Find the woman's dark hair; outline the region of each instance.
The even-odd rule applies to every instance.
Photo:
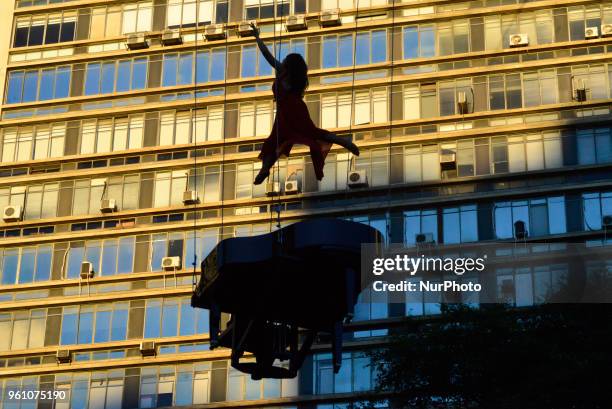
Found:
[[[306,62],[300,54],[292,53],[286,56],[282,63],[286,72],[291,91],[296,93],[303,94],[308,85],[308,68]]]

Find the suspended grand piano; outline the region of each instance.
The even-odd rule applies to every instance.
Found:
[[[252,237],[229,238],[220,242],[201,264],[201,277],[192,296],[192,306],[209,309],[211,349],[221,346],[231,348],[231,362],[233,367],[251,375],[253,379],[295,377],[318,333],[331,333],[334,369],[337,373],[341,366],[342,322],[351,318],[361,288],[360,277],[360,256],[362,243],[382,243],[382,236],[377,230],[364,224],[336,219],[319,219],[299,222],[270,233]],[[220,332],[222,311],[232,315],[224,331]],[[256,362],[240,362],[245,352],[253,353]],[[275,365],[276,360],[288,362],[284,367]]]

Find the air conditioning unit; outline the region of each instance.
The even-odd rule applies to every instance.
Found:
[[[418,244],[435,244],[435,241],[433,233],[417,233],[415,236],[415,243]]]
[[[604,228],[604,229],[609,230],[607,229],[612,229],[612,215],[604,215],[602,219],[602,224]]]
[[[140,344],[139,348],[140,352],[143,357],[148,356],[155,356],[156,354],[156,346],[154,341],[142,341]]]
[[[307,28],[307,26],[305,18],[303,15],[293,15],[288,17],[287,18],[286,23],[286,27],[287,31],[294,31],[303,30]]]
[[[286,180],[284,186],[284,193],[287,194],[295,194],[300,193],[299,184],[300,183],[296,180]]]
[[[612,24],[603,24],[605,25],[601,25],[601,33],[602,37],[605,37],[612,36]]]
[[[337,26],[341,24],[340,11],[339,9],[334,9],[330,10],[323,10],[320,14],[319,23],[321,27],[326,27]]]
[[[469,113],[468,108],[467,96],[466,92],[462,91],[461,91],[457,93],[457,107],[459,114],[464,115]]]
[[[441,169],[441,170],[445,171],[446,170],[452,170],[456,169],[456,155],[453,151],[448,153],[441,153],[439,158]]]
[[[183,192],[183,200],[182,200],[184,205],[190,205],[197,204],[199,203],[199,199],[197,193],[197,191],[192,190],[188,190]]]
[[[578,79],[575,84],[574,95],[574,99],[579,102],[583,102],[587,100],[587,91],[584,79]]]
[[[514,35],[510,35],[509,40],[510,47],[519,47],[528,46],[529,44],[529,39],[527,34],[512,34]]]
[[[23,213],[22,206],[18,205],[10,205],[5,207],[4,206],[3,213],[3,217],[2,217],[5,222],[13,222],[20,221]]]
[[[115,199],[102,199],[100,207],[100,211],[103,213],[111,213],[116,211],[117,209],[116,203]]]
[[[177,29],[170,29],[162,32],[161,41],[162,45],[167,46],[179,45],[183,43],[183,40],[179,30]]]
[[[253,30],[251,26],[252,23],[257,24],[253,21],[243,21],[239,23],[238,28],[238,34],[242,37],[250,36],[253,35]]]
[[[181,265],[181,257],[177,256],[174,256],[170,257],[163,257],[161,261],[161,265],[164,270],[169,271],[180,269]]]
[[[56,362],[59,364],[71,363],[71,355],[69,350],[65,349],[61,349],[56,351]]]
[[[278,182],[267,182],[266,187],[266,195],[269,196],[275,196],[280,194],[280,183]]]
[[[354,170],[349,173],[347,183],[349,188],[368,187],[368,183],[366,171],[362,170]]]
[[[86,280],[93,278],[95,273],[91,262],[90,262],[85,261],[81,263],[80,276],[80,278]]]
[[[134,50],[145,49],[149,47],[149,45],[144,33],[135,33],[137,34],[132,34],[128,35],[127,40],[127,48],[131,50]]]
[[[524,240],[528,237],[528,233],[527,231],[525,222],[521,220],[519,220],[514,223],[514,236],[516,240]]]
[[[223,24],[213,24],[206,26],[204,31],[204,35],[207,40],[218,40],[225,39],[226,37],[226,33]]]
[[[587,27],[585,30],[585,39],[591,39],[598,38],[599,36],[599,28],[597,27]]]

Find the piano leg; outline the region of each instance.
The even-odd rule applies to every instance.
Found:
[[[221,311],[217,303],[212,303],[209,313],[210,338],[210,350],[214,349],[218,347],[219,341],[220,326],[221,316]]]
[[[342,321],[337,321],[334,325],[332,335],[332,343],[333,365],[334,373],[338,373],[340,369],[342,362],[342,348],[343,326]]]
[[[300,349],[295,352],[292,356],[289,362],[289,370],[293,378],[297,374],[297,370],[301,367],[314,341],[316,335],[316,331],[311,330],[306,333],[304,340]],[[296,344],[297,342],[297,332],[296,334]]]
[[[356,299],[355,288],[355,279],[354,270],[348,267],[345,271],[345,305],[347,313],[345,320],[346,323],[350,323],[354,316],[354,300]]]

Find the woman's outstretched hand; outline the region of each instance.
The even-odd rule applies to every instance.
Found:
[[[253,21],[252,23],[251,21],[250,26],[252,29],[253,34],[256,38],[260,38],[259,37],[260,32],[259,29]]]

